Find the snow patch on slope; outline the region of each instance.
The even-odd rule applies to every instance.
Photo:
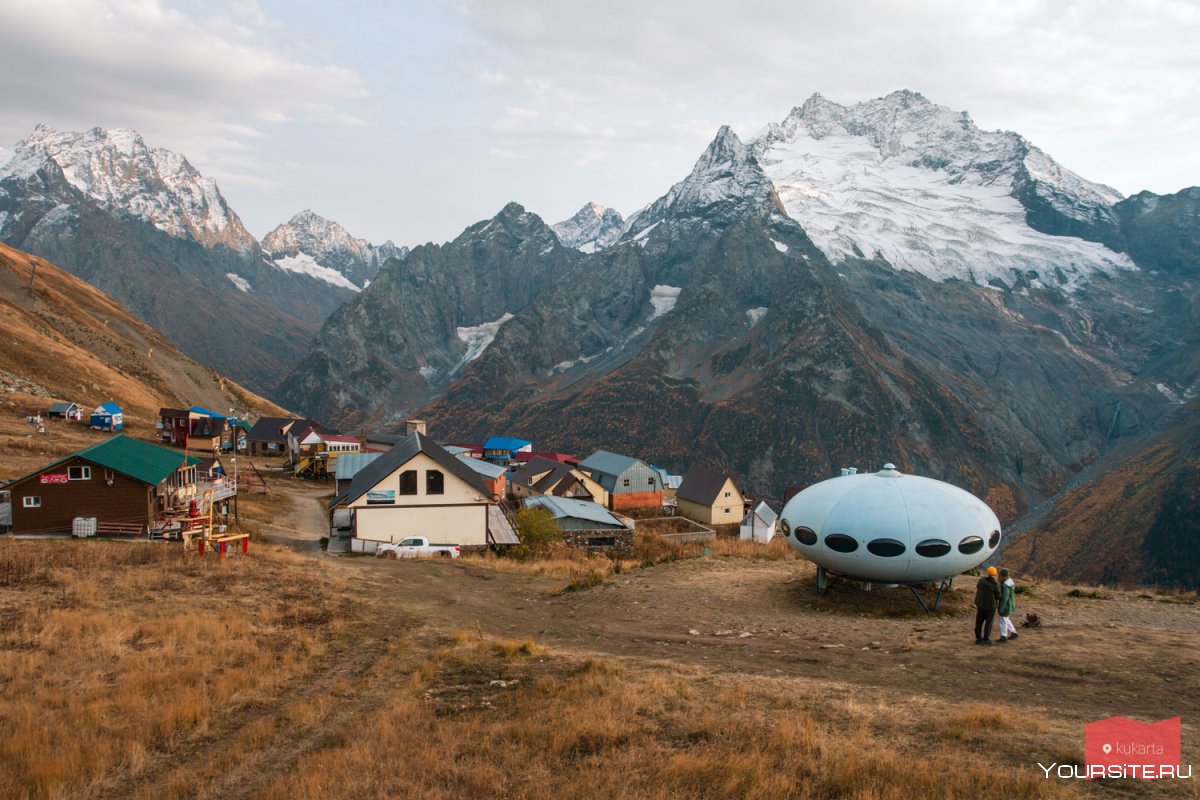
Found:
[[[786,253],[789,249],[788,245],[784,243],[777,240],[771,239],[777,251],[781,253]]]
[[[678,300],[682,288],[663,285],[656,285],[650,291],[650,301],[654,309],[649,319],[652,320],[661,317],[673,310]]]
[[[275,259],[272,263],[284,271],[303,275],[355,292],[360,292],[359,288],[336,270],[320,265],[310,256],[304,253],[300,253],[295,256],[287,256]]]
[[[234,285],[237,288],[244,293],[249,293],[251,290],[251,285],[244,277],[240,276],[235,273],[230,272],[225,275]]]
[[[746,310],[746,314],[749,320],[750,327],[753,327],[758,324],[768,311],[768,307],[758,307]]]
[[[494,339],[502,325],[513,318],[512,314],[507,312],[497,320],[476,326],[461,326],[456,328],[457,337],[467,345],[467,351],[461,360],[450,370],[450,374],[455,374],[467,364],[480,357]]]

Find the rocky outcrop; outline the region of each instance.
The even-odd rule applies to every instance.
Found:
[[[288,222],[273,229],[262,241],[262,246],[273,263],[285,269],[293,268],[293,263],[304,264],[304,256],[311,261],[311,274],[333,285],[361,289],[373,279],[383,264],[390,258],[404,258],[409,248],[397,246],[390,241],[378,246],[352,236],[339,224],[321,217],[309,210],[304,210],[291,218]]]
[[[588,203],[571,218],[550,226],[564,246],[589,253],[604,249],[617,241],[625,229],[625,221],[618,211],[593,203]]]

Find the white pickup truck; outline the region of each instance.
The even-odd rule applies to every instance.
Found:
[[[394,559],[401,558],[413,558],[433,556],[456,558],[460,557],[461,549],[459,545],[430,543],[426,537],[408,537],[399,542],[379,545],[376,552],[376,556]]]

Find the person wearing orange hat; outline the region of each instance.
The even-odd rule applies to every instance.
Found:
[[[981,577],[977,583],[975,605],[977,609],[975,627],[976,644],[985,645],[993,645],[990,637],[995,615],[1001,596],[1000,588],[996,578],[998,572],[995,566],[987,568],[986,576]]]

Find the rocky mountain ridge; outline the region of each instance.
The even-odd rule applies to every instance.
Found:
[[[265,258],[260,247],[222,197],[215,182],[201,175],[181,155],[147,146],[133,130],[96,128],[84,133],[62,133],[39,125],[0,167],[0,242],[44,257],[108,293],[190,355],[259,391],[270,391],[301,354],[327,315],[355,293],[351,287],[339,287],[301,272],[284,270]]]
[[[563,245],[587,253],[606,248],[616,242],[624,232],[626,225],[624,218],[616,211],[593,202],[589,202],[572,217],[551,226]]]

